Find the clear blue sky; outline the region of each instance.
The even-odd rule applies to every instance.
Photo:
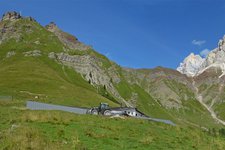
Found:
[[[162,66],[172,68],[176,68],[179,64],[190,52],[199,53],[205,49],[212,49],[216,47],[219,39],[225,34],[225,1],[219,0],[0,0],[0,13],[13,10],[17,11],[21,11],[23,16],[32,16],[43,25],[47,25],[50,21],[54,21],[61,29],[74,35],[81,41],[89,45],[93,46],[95,50],[107,56],[112,60],[123,66],[135,68],[153,68],[157,66]]]

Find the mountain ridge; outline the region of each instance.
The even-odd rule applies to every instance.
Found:
[[[14,17],[13,15],[18,16],[18,13],[6,13],[0,23],[0,55],[0,95],[12,95],[21,100],[30,99],[47,102],[72,106],[95,106],[101,101],[110,103],[110,105],[115,106],[121,105],[125,106],[136,107],[148,115],[165,119],[169,119],[183,125],[187,124],[194,124],[199,127],[220,126],[217,122],[214,121],[207,110],[199,102],[195,94],[195,87],[193,87],[191,78],[172,69],[160,67],[153,69],[138,69],[124,68],[113,62],[103,55],[98,53],[92,48],[78,41],[76,37],[62,31],[53,23],[44,27],[29,17],[27,18],[21,17]],[[201,87],[202,83],[205,78],[199,76],[196,80],[196,85],[201,91],[208,90]],[[201,93],[204,99],[206,93]],[[38,94],[43,95],[35,99]],[[223,116],[223,112],[218,111]],[[206,101],[212,101],[211,99]]]

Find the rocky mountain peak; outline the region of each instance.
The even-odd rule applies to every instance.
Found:
[[[56,30],[60,30],[59,29],[56,24],[55,22],[50,22],[47,26],[46,24],[46,29],[52,32],[55,32]]]
[[[218,50],[223,50],[224,52],[225,48],[225,34],[222,40],[221,38],[218,43]]]
[[[20,15],[21,14],[14,11],[10,11],[12,12],[5,12],[7,13],[3,14],[2,21],[9,20],[11,21],[16,20],[22,18],[22,16]]]
[[[191,53],[188,57],[187,56],[181,64],[180,62],[180,66],[177,69],[177,71],[181,72],[182,74],[186,74],[188,76],[192,76],[192,77],[196,75],[199,71],[199,69],[201,69],[205,60],[205,59],[200,56],[201,55],[196,55],[193,53]]]
[[[177,70],[183,74],[185,74],[188,76],[197,76],[201,74],[208,69],[213,68],[219,68],[222,72],[222,74],[218,77],[223,77],[221,76],[225,75],[225,35],[223,38],[219,40],[218,45],[218,47],[209,52],[209,54],[205,57],[207,58],[202,58],[201,56],[197,55],[195,55],[192,53],[186,58],[184,60],[177,69]]]

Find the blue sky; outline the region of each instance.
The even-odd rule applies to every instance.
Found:
[[[203,56],[207,52],[206,48],[210,50],[217,46],[218,41],[225,33],[225,1],[219,0],[21,0],[0,0],[0,13],[13,10],[17,11],[21,11],[23,16],[31,16],[44,26],[53,20],[61,29],[74,35],[81,41],[89,45],[93,46],[95,50],[105,55],[117,63],[122,66],[136,68],[153,68],[157,66],[162,66],[170,68],[176,68],[183,59],[190,53],[200,54],[204,50]]]

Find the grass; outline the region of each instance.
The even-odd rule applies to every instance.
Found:
[[[23,103],[20,101],[13,101],[11,102],[0,102],[0,149],[80,149],[88,149],[92,150],[103,149],[107,149],[111,150],[116,149],[141,149],[139,150],[150,149],[155,150],[162,149],[180,149],[178,150],[187,149],[219,149],[223,150],[225,146],[224,138],[218,135],[216,136],[212,136],[206,132],[196,128],[165,125],[165,124],[136,119],[128,118],[123,119],[115,118],[114,119],[100,116],[78,115],[57,111],[32,111],[23,109]]]
[[[54,34],[48,31],[38,23],[27,19],[21,19],[14,22],[3,21],[0,25],[6,25],[11,27],[16,30],[9,35],[9,39],[3,42],[0,46],[0,67],[1,65],[0,74],[0,95],[7,95],[16,97],[18,99],[33,99],[38,96],[38,101],[42,101],[73,106],[75,105],[80,106],[93,106],[98,105],[99,102],[108,102],[112,106],[116,106],[114,97],[109,94],[102,94],[82,78],[80,74],[76,73],[73,69],[59,64],[55,61],[48,58],[48,52],[63,52],[63,49],[68,49]],[[89,55],[97,58],[102,64],[102,68],[110,67],[111,62],[107,58],[91,49],[85,51],[73,50],[68,51],[73,55]],[[43,56],[36,58],[28,57],[24,57],[23,52],[29,51],[40,50]],[[16,55],[6,59],[6,54],[11,51],[15,51]],[[18,34],[18,39],[10,37]],[[38,40],[38,44],[34,43]]]
[[[0,63],[0,95],[9,95],[13,96],[18,99],[22,99],[26,100],[29,99],[33,99],[37,96],[40,97],[36,100],[60,104],[74,106],[94,106],[101,102],[108,102],[110,105],[115,106],[114,103],[98,94],[96,90],[77,73],[70,68],[64,66],[64,68],[59,64],[51,60],[49,60],[44,56],[40,58],[26,57],[22,56],[18,56],[19,54],[16,56],[12,57],[1,62]]]
[[[124,80],[123,80],[117,85],[116,86],[120,94],[125,100],[129,100],[131,98],[132,94],[132,93],[136,93],[138,95],[137,102],[137,107],[139,110],[152,117],[166,119],[171,120],[181,125],[186,126],[205,127],[207,128],[216,127],[218,128],[222,126],[214,121],[212,118],[210,114],[194,97],[194,93],[191,92],[185,85],[178,83],[173,80],[172,81],[166,80],[165,81],[168,86],[169,87],[183,99],[181,99],[183,107],[178,109],[167,109],[163,108],[160,104],[160,102],[156,101],[152,96],[145,91],[139,86],[135,84],[131,85]]]
[[[215,112],[216,112],[219,118],[224,120],[225,118],[225,114],[224,110],[225,108],[225,104],[224,103],[220,103],[218,104],[217,104],[215,108]]]
[[[30,22],[26,20],[20,20],[11,25],[16,29],[20,29],[16,32],[23,34],[17,42],[14,38],[0,44],[0,96],[13,96],[13,101],[10,102],[0,101],[0,149],[209,149],[224,149],[224,145],[223,138],[219,136],[212,136],[198,128],[202,126],[209,128],[214,127],[220,128],[220,126],[214,123],[208,112],[193,98],[194,94],[187,88],[183,85],[176,82],[167,80],[165,83],[169,88],[181,97],[184,108],[177,110],[169,110],[162,107],[158,101],[157,101],[141,87],[136,84],[129,84],[123,74],[121,68],[109,60],[104,56],[90,49],[85,51],[73,50],[68,52],[72,55],[89,55],[96,58],[96,62],[105,70],[107,70],[114,65],[115,69],[122,80],[119,84],[114,83],[120,95],[126,100],[130,100],[135,92],[137,95],[137,107],[147,115],[158,118],[169,119],[177,123],[176,127],[169,126],[164,124],[128,118],[122,119],[113,119],[96,116],[83,116],[57,111],[29,111],[24,108],[24,104],[26,100],[31,99],[44,102],[72,106],[89,107],[96,106],[101,102],[107,102],[111,106],[118,106],[116,99],[101,86],[98,90],[83,79],[81,75],[77,73],[73,69],[48,58],[48,52],[62,52],[65,47],[53,33],[47,31],[36,22]],[[35,50],[41,50],[42,56],[36,57],[24,57],[23,52]],[[9,58],[5,58],[8,51],[16,51],[15,55]],[[27,32],[30,28],[31,32]],[[143,79],[143,83],[146,83]]]
[[[34,50],[41,50],[41,51],[46,53],[51,52],[61,52],[65,46],[61,43],[55,35],[50,32],[49,33],[46,29],[36,22],[30,21],[27,19],[22,19],[15,22],[1,22],[1,24],[5,24],[11,27],[16,30],[12,33],[8,33],[9,35],[8,34],[9,39],[3,42],[0,47],[0,59],[4,57],[5,56],[7,52],[11,51],[20,52],[24,52]],[[14,38],[9,38],[15,36],[17,34],[18,38],[17,40]],[[39,41],[40,44],[35,44],[36,41]]]

